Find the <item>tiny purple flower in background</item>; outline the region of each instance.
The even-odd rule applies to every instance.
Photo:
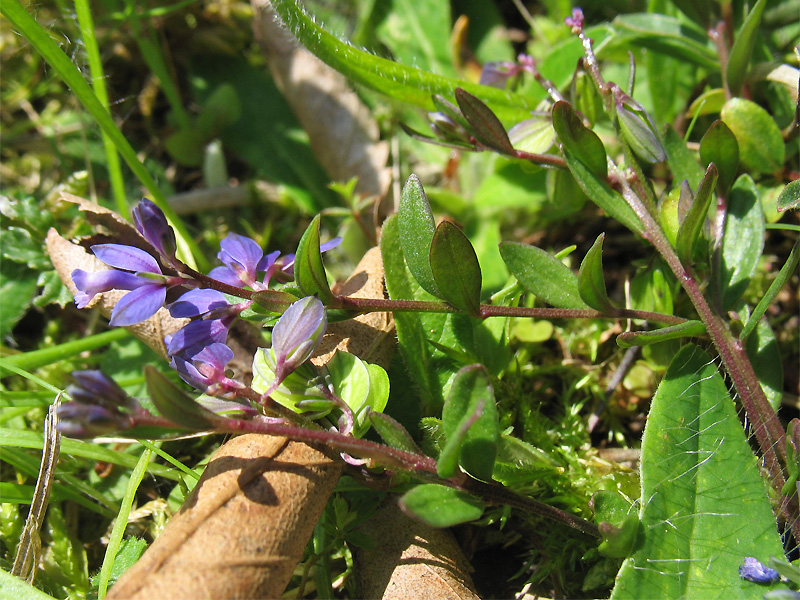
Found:
[[[144,238],[165,258],[171,260],[175,258],[176,246],[176,239],[174,231],[169,225],[163,212],[151,201],[145,198],[134,207],[132,212],[135,227]]]
[[[143,321],[155,314],[164,303],[169,279],[163,275],[157,262],[150,254],[138,248],[117,244],[101,244],[90,247],[92,251],[102,262],[121,271],[105,271],[90,273],[77,269],[72,272],[72,278],[79,292],[74,298],[79,309],[85,307],[95,295],[112,289],[129,290],[115,306],[112,312],[110,323],[113,326],[127,326]]]
[[[507,61],[491,61],[485,63],[482,69],[479,84],[504,89],[510,79],[518,74],[521,70],[519,66],[515,63]]]
[[[176,355],[172,357],[171,365],[179,374],[184,381],[207,393],[214,395],[220,395],[243,388],[243,384],[228,378],[225,373],[225,366],[234,356],[234,352],[227,346],[221,343],[213,343],[206,346],[194,346],[199,350],[195,353],[185,352],[184,356]]]
[[[565,24],[571,28],[573,33],[580,33],[583,31],[584,23],[584,14],[580,8],[573,8],[572,15],[569,17],[565,18]]]
[[[755,583],[766,584],[771,584],[777,582],[780,576],[777,571],[768,567],[753,557],[746,557],[744,562],[739,568],[740,577]]]
[[[278,381],[281,381],[308,359],[320,343],[327,327],[327,320],[325,308],[320,300],[312,295],[292,304],[279,319],[272,331],[272,348],[276,362],[275,373]]]

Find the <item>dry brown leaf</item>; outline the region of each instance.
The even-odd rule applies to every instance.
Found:
[[[358,577],[360,593],[363,598],[380,598],[384,600],[416,600],[428,598],[438,600],[479,600],[470,576],[470,567],[450,530],[431,528],[410,518],[401,511],[395,502],[391,501],[379,510],[360,530],[376,542],[377,546],[372,549],[357,548],[355,552],[355,571]]]
[[[346,181],[356,175],[359,179],[356,191],[362,194],[383,197],[388,190],[392,175],[386,165],[389,153],[388,143],[380,140],[378,126],[368,109],[349,86],[345,77],[326,65],[298,43],[296,39],[280,24],[268,0],[251,0],[254,11],[254,30],[275,81],[304,129],[308,133],[312,150],[330,177],[336,181]]]
[[[341,464],[307,445],[272,436],[249,434],[232,439],[219,449],[181,510],[137,563],[123,575],[106,597],[110,600],[150,600],[160,598],[278,598],[287,585],[341,472]]]

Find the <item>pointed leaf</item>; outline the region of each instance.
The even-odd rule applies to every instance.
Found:
[[[608,170],[606,152],[601,140],[593,131],[585,127],[570,104],[564,101],[558,101],[554,106],[552,112],[553,126],[565,152],[569,153],[587,167],[591,173],[605,179],[608,174]]]
[[[677,237],[677,253],[683,265],[691,265],[692,251],[695,244],[700,237],[709,209],[714,198],[713,193],[717,179],[717,169],[713,163],[708,166],[707,172],[701,182],[693,203],[681,224]]]
[[[628,348],[634,346],[645,346],[673,339],[677,339],[687,337],[696,337],[704,335],[706,331],[705,327],[702,322],[695,320],[690,320],[683,323],[650,331],[630,332],[621,333],[617,337],[617,344],[623,348]]]
[[[718,188],[721,195],[725,196],[736,178],[739,162],[739,150],[738,143],[734,134],[723,121],[718,120],[713,123],[701,140],[700,145],[700,154],[702,162],[707,165],[711,163],[715,164],[718,170],[719,176]]]
[[[757,188],[752,178],[745,174],[740,177],[733,186],[729,195],[726,219],[722,242],[722,248],[720,269],[721,301],[723,309],[728,310],[732,308],[744,293],[756,271],[764,246],[765,230],[765,221]]]
[[[749,12],[736,37],[730,51],[725,76],[731,96],[739,96],[745,76],[747,72],[761,19],[767,0],[758,0]]]
[[[488,106],[479,99],[458,87],[455,91],[455,97],[464,117],[474,131],[476,137],[482,144],[500,152],[513,155],[514,149],[509,140],[507,132],[501,122]]]
[[[785,157],[785,145],[780,130],[774,120],[766,110],[754,102],[741,98],[733,98],[726,103],[721,112],[721,118],[735,135],[739,145],[740,160],[744,168],[752,173],[773,173],[782,169]]]
[[[320,249],[320,216],[316,215],[308,227],[298,245],[294,266],[295,281],[302,292],[305,296],[317,295],[324,305],[328,305],[333,301],[334,296],[329,287]]]
[[[578,309],[586,309],[590,307],[581,299],[578,279],[573,272],[559,260],[543,250],[533,246],[515,242],[502,242],[500,246],[500,253],[509,270],[524,288],[551,305],[561,308]]]
[[[447,441],[441,457],[450,451],[458,457],[458,461],[467,473],[479,479],[487,481],[491,480],[500,434],[498,413],[493,392],[486,372],[481,365],[471,365],[460,370],[453,381],[442,412],[443,426]],[[440,476],[447,477],[453,474],[443,475],[440,471]]]
[[[434,296],[443,297],[436,284],[430,264],[430,249],[436,228],[428,199],[417,176],[412,174],[408,179],[403,189],[398,211],[398,225],[400,230],[403,255],[410,271],[421,287]]]
[[[150,365],[146,365],[144,371],[150,398],[161,416],[180,426],[193,430],[201,430],[210,428],[215,423],[219,421],[219,417],[201,406],[192,398],[173,384],[161,373]]]
[[[800,178],[787,184],[780,194],[777,201],[777,208],[778,212],[800,208]]]
[[[476,253],[469,240],[460,229],[448,221],[443,221],[437,228],[433,237],[430,250],[430,265],[436,285],[445,300],[457,308],[477,317],[480,313],[481,272]]]
[[[760,598],[764,588],[738,580],[736,574],[745,556],[781,556],[783,551],[763,480],[759,474],[757,461],[748,444],[734,405],[712,358],[696,346],[687,345],[675,356],[653,400],[642,443],[641,473],[642,485],[640,517],[643,527],[642,543],[624,563],[612,594],[612,599],[643,598]]]
[[[609,299],[605,285],[602,261],[602,247],[605,233],[599,235],[581,263],[578,278],[580,298],[590,307],[602,312],[613,312],[614,308]]]
[[[455,489],[433,484],[423,484],[415,487],[404,495],[399,502],[402,509],[432,527],[441,528],[448,527],[478,519],[483,514],[484,504],[480,499]]]

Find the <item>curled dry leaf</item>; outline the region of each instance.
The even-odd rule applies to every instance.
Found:
[[[107,266],[84,248],[65,239],[52,228],[48,231],[46,242],[48,253],[60,278],[74,296],[77,292],[71,274],[74,269],[82,269],[88,272],[108,270]],[[188,319],[178,319],[171,316],[163,306],[155,315],[143,322],[125,327],[130,332],[145,343],[161,356],[166,356],[166,348],[163,341],[165,336],[176,331],[188,323]],[[98,306],[105,317],[109,318],[115,305],[126,292],[115,290],[98,294],[88,307]]]
[[[469,574],[470,567],[450,530],[431,528],[410,518],[392,500],[381,509],[360,529],[376,542],[377,546],[372,549],[357,548],[355,554],[355,570],[359,583],[361,596],[365,598],[380,598],[386,600],[417,600],[421,598],[430,598],[438,600],[475,600],[479,598]]]
[[[359,180],[356,191],[362,194],[383,197],[387,192],[391,178],[390,172],[386,165],[389,152],[388,142],[379,141],[379,128],[369,110],[352,90],[343,75],[326,65],[298,43],[296,39],[283,27],[268,0],[251,0],[255,15],[254,30],[275,80],[309,138],[315,155],[331,178],[336,181],[346,181],[357,175]]]
[[[137,563],[123,575],[106,597],[110,600],[148,600],[159,598],[278,598],[288,583],[341,472],[341,464],[307,445],[272,436],[248,434],[233,439],[221,447],[209,463],[202,477],[180,511]]]

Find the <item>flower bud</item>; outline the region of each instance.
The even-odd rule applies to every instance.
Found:
[[[652,163],[662,162],[666,160],[666,153],[660,141],[657,130],[650,116],[639,103],[616,87],[614,93],[618,120],[623,137],[637,156],[643,160]]]
[[[136,402],[111,378],[99,370],[85,370],[83,371],[73,371],[72,376],[75,383],[69,385],[66,391],[75,403],[102,406],[114,410],[120,407],[132,408],[136,406]]]
[[[176,251],[176,237],[174,231],[169,225],[164,214],[158,206],[144,197],[133,209],[134,225],[141,235],[163,256],[168,259],[174,259]]]
[[[276,375],[279,381],[283,379],[309,358],[321,341],[327,328],[327,320],[325,308],[320,300],[312,295],[293,303],[279,319],[272,332],[272,347],[276,361]]]
[[[75,438],[82,438],[93,437],[129,428],[131,424],[131,418],[100,405],[83,404],[79,402],[69,402],[57,407],[57,414],[58,419],[57,430],[63,435]]]

